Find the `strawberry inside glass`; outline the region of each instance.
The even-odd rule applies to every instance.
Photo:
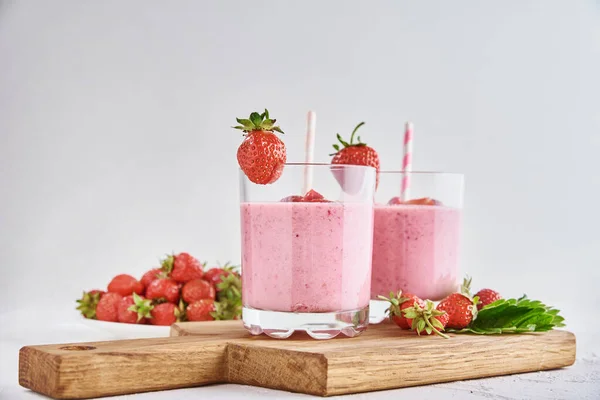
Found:
[[[327,203],[331,201],[325,199],[323,195],[311,189],[311,190],[304,195],[305,196],[293,195],[289,196],[282,199],[281,202],[318,202]]]

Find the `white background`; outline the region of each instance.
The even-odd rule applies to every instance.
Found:
[[[402,1],[178,1],[0,1],[0,314],[12,312],[17,321],[0,326],[5,334],[35,317],[14,311],[33,304],[42,314],[49,299],[68,310],[82,290],[105,286],[112,276],[125,271],[139,276],[167,252],[186,250],[209,262],[240,260],[237,167],[235,153],[242,136],[230,128],[236,117],[267,107],[285,130],[289,161],[302,161],[306,111],[313,109],[318,113],[316,160],[327,162],[336,131],[347,136],[359,120],[367,122],[360,135],[379,152],[384,169],[400,167],[402,126],[408,118],[416,123],[414,169],[464,172],[466,177],[463,269],[474,277],[475,287],[492,286],[507,296],[526,294],[562,308],[570,329],[584,333],[590,325],[585,320],[597,305],[600,258],[600,1],[434,1],[429,3]],[[74,317],[58,312],[57,319]]]

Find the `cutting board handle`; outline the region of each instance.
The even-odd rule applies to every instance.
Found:
[[[86,343],[64,344],[22,347],[19,356],[19,385],[56,399],[87,398],[189,387],[226,381],[226,342],[218,339],[187,336],[178,337]]]

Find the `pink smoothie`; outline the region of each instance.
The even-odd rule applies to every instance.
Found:
[[[297,312],[326,312],[355,310],[368,306],[370,297],[373,211],[371,204],[345,203],[317,203],[282,202],[278,203],[241,203],[242,250],[242,282],[244,306],[261,310]]]
[[[461,226],[461,210],[456,208],[427,205],[376,205],[374,212],[374,229],[371,297],[375,299],[379,295],[388,295],[390,291],[396,292],[400,289],[431,300],[439,300],[457,289],[459,277],[458,257]]]

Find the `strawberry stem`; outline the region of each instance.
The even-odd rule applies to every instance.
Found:
[[[365,124],[365,122],[360,122],[354,129],[352,132],[350,140],[350,142],[351,146],[354,142],[354,137],[356,132],[361,126]],[[358,142],[359,144],[360,142],[360,136]]]
[[[354,138],[357,131],[361,126],[365,124],[365,122],[361,122],[353,129],[349,142],[347,142],[343,139],[339,133],[336,134],[337,141],[343,146],[340,150],[340,146],[338,144],[334,144],[333,146],[336,152],[329,155],[332,156],[338,153],[342,150],[348,147],[357,146],[366,146],[366,143],[362,143],[359,135],[358,140],[355,144]]]

